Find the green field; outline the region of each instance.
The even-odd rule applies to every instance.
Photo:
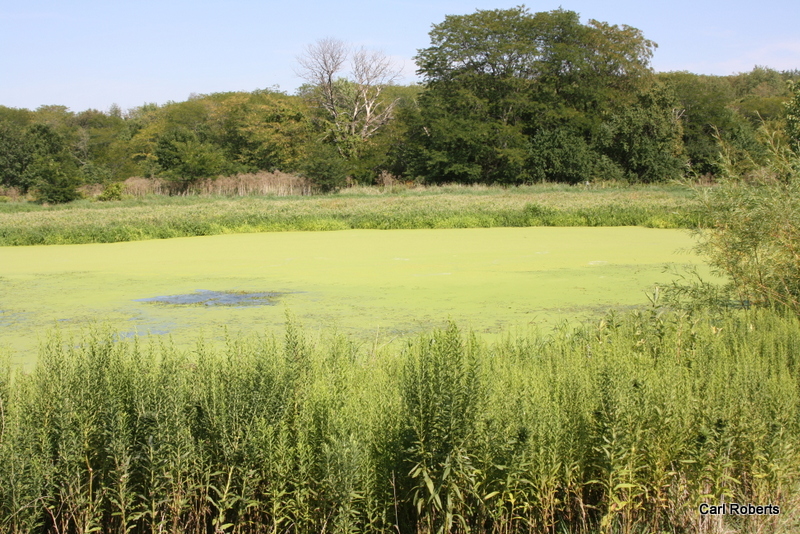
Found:
[[[169,333],[180,346],[189,346],[201,334],[212,340],[223,340],[226,328],[231,334],[282,330],[287,310],[311,330],[334,328],[362,340],[378,338],[381,343],[442,325],[450,318],[463,327],[489,334],[599,315],[611,308],[621,309],[646,303],[645,293],[657,283],[667,283],[671,276],[663,272],[665,264],[697,264],[700,259],[686,251],[694,244],[687,231],[620,227],[612,228],[519,228],[261,233],[157,240],[124,243],[0,248],[0,332],[16,363],[32,363],[38,346],[56,326],[66,334],[77,334],[91,323],[106,322],[123,335]],[[141,299],[192,294],[200,291],[231,293],[277,293],[269,300],[217,306],[214,301],[191,304],[166,304]]]
[[[177,197],[154,196],[115,202],[78,201],[67,205],[46,206],[19,202],[0,204],[0,246],[58,244],[103,243],[239,233],[360,229],[414,229],[558,226],[641,226],[657,228],[691,228],[697,226],[696,203],[689,188],[677,186],[652,186],[593,188],[547,184],[509,188],[450,186],[408,189],[353,188],[331,195],[304,197],[248,197],[240,198],[195,196]]]

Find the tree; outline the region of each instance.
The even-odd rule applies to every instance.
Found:
[[[331,144],[317,143],[308,148],[307,155],[300,164],[299,170],[302,175],[309,179],[324,192],[330,192],[335,191],[345,186],[348,172],[347,163]]]
[[[74,137],[72,150],[80,164],[80,172],[85,181],[89,183],[104,183],[116,178],[126,178],[132,174],[125,175],[126,168],[130,172],[129,156],[120,150],[124,144],[123,139],[127,132],[125,121],[120,114],[106,113],[94,109],[90,109],[73,115],[70,121],[77,131]]]
[[[741,172],[731,164],[729,157],[721,158],[720,165],[723,169],[717,186],[710,190],[700,192],[701,208],[706,227],[699,235],[698,251],[706,256],[711,267],[729,280],[722,295],[733,295],[742,306],[779,306],[800,316],[800,149],[800,85],[790,81],[788,85],[791,96],[786,103],[785,132],[776,127],[776,123],[765,121],[760,126],[757,138],[766,153],[765,164],[746,173]],[[723,156],[730,152],[730,146],[718,136]]]
[[[33,124],[23,128],[9,121],[0,121],[0,185],[18,188],[23,194],[33,190],[40,201],[52,203],[68,202],[81,197],[77,189],[81,182],[75,158],[71,153],[65,139],[54,127],[47,124]]]
[[[516,183],[545,179],[573,181],[586,180],[610,171],[615,176],[624,172],[636,179],[657,174],[657,169],[642,169],[638,161],[617,157],[615,150],[605,156],[600,141],[604,123],[621,115],[626,108],[643,106],[645,100],[637,96],[651,86],[652,73],[648,64],[655,45],[634,28],[593,21],[582,25],[578,13],[562,10],[531,14],[524,6],[510,9],[480,10],[470,15],[448,16],[430,32],[431,46],[420,51],[415,59],[428,86],[419,100],[418,113],[405,114],[412,143],[407,152],[406,174],[425,177],[431,181],[470,181]],[[660,112],[641,114],[641,118],[660,117]],[[617,120],[617,128],[629,122]]]
[[[659,73],[656,78],[668,85],[677,97],[677,106],[683,127],[683,138],[686,154],[695,173],[718,175],[731,171],[735,174],[753,172],[766,165],[771,157],[766,145],[759,141],[759,130],[764,123],[772,123],[769,128],[780,127],[785,115],[787,101],[791,100],[790,82],[798,75],[793,72],[780,72],[757,65],[752,71],[728,76],[699,75],[687,72]],[[734,169],[720,163],[724,159],[733,164]]]
[[[82,196],[77,188],[82,184],[74,165],[66,164],[57,157],[46,155],[36,155],[26,171],[35,179],[35,190],[37,199],[41,202],[56,204],[70,202],[78,199]]]
[[[666,179],[679,178],[686,163],[682,156],[683,146],[681,137],[682,131],[678,115],[675,111],[676,103],[675,97],[668,87],[654,83],[649,89],[637,92],[637,103],[618,110],[603,123],[598,140],[598,145],[603,153],[627,171],[629,180],[640,182],[653,182]]]
[[[186,184],[201,178],[214,177],[229,173],[234,170],[219,147],[203,139],[193,131],[183,128],[177,128],[167,132],[160,137],[154,153],[165,177]]]
[[[280,169],[286,171],[296,167],[303,154],[308,141],[310,130],[306,107],[300,98],[269,90],[260,90],[252,93],[227,93],[210,95],[208,99],[212,103],[210,112],[208,137],[225,150],[226,158],[250,171]]]
[[[344,158],[355,158],[361,153],[363,144],[374,135],[391,119],[398,99],[384,99],[384,90],[400,78],[400,72],[385,54],[360,48],[352,52],[343,41],[326,37],[307,47],[303,55],[297,58],[299,66],[298,75],[309,84],[301,90],[301,94],[318,110],[319,125],[327,140],[333,143]],[[350,78],[342,77],[342,71],[349,62],[351,70]]]
[[[25,170],[32,161],[33,153],[33,148],[24,128],[8,120],[0,121],[0,186],[19,188],[24,194],[32,184],[29,180],[31,175],[25,175]]]
[[[605,104],[605,98],[612,93],[627,92],[638,84],[642,77],[650,75],[649,62],[656,44],[644,38],[639,30],[628,26],[618,26],[592,20],[586,25],[581,24],[577,13],[560,9],[532,14],[524,6],[505,10],[479,10],[472,15],[447,16],[443,23],[435,25],[430,33],[432,45],[420,51],[416,59],[427,84],[458,80],[484,96],[502,97],[503,102],[496,110],[510,119],[525,99],[516,99],[510,108],[508,97],[521,92],[533,93],[540,101],[548,95],[558,102],[588,109]]]
[[[419,105],[405,109],[401,117],[406,126],[406,143],[400,156],[401,171],[409,177],[436,183],[458,182],[465,183],[516,183],[527,181],[527,163],[529,144],[520,124],[498,120],[491,113],[491,102],[480,98],[467,89],[455,87],[445,90],[440,84],[434,89],[429,88],[419,97]]]

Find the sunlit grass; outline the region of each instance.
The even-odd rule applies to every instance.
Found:
[[[230,338],[222,351],[200,342],[189,352],[166,345],[120,340],[102,329],[75,341],[52,336],[32,373],[5,370],[0,376],[2,431],[0,435],[0,528],[5,532],[328,532],[599,532],[791,532],[791,518],[797,514],[800,461],[800,324],[769,312],[739,312],[724,318],[670,314],[654,308],[544,335],[512,335],[493,345],[485,344],[452,326],[388,348],[338,337],[309,338],[290,321],[283,337]],[[780,505],[781,516],[700,517],[698,504],[724,502]]]
[[[12,203],[0,204],[0,245],[68,244],[128,241],[236,233],[309,230],[453,228],[549,226],[642,226],[660,228],[683,228],[696,226],[697,221],[688,192],[678,187],[636,187],[596,189],[558,185],[544,185],[513,188],[448,186],[435,188],[384,190],[377,188],[353,188],[334,195],[306,197],[171,197],[157,196],[113,202],[80,201],[64,206],[43,207],[31,204]]]

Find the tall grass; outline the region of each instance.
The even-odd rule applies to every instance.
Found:
[[[193,352],[179,352],[171,346],[119,340],[111,333],[98,329],[77,343],[54,336],[42,349],[37,367],[29,375],[5,368],[0,379],[0,530],[7,532],[204,532],[497,532],[727,532],[729,528],[763,532],[789,532],[800,488],[800,323],[767,311],[743,312],[720,319],[667,314],[654,310],[613,317],[577,330],[563,328],[550,335],[513,335],[490,347],[452,327],[416,338],[400,349],[360,346],[340,337],[311,340],[289,321],[284,338],[231,338],[221,353],[199,342]],[[723,502],[781,505],[782,516],[709,518],[698,515],[698,504]]]
[[[306,197],[254,197],[232,198],[208,197],[149,197],[118,202],[77,202],[69,206],[42,207],[17,203],[0,203],[0,246],[113,242],[232,233],[311,230],[449,228],[551,226],[608,226],[637,225],[660,228],[695,227],[699,221],[685,192],[676,189],[644,188],[589,190],[559,186],[530,187],[517,189],[452,187],[394,191],[361,188],[335,195]]]
[[[247,196],[291,196],[310,195],[313,191],[312,184],[308,179],[298,176],[277,171],[272,172],[260,171],[260,172],[201,180],[186,185],[182,183],[155,178],[130,178],[123,182],[123,190],[124,194],[140,197],[155,195],[194,195],[238,197]]]

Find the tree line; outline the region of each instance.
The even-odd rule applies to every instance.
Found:
[[[308,47],[298,59],[298,72],[306,82],[293,96],[273,89],[191,96],[187,101],[143,105],[124,112],[118,108],[74,112],[63,106],[43,106],[33,111],[0,106],[0,185],[49,202],[65,202],[80,197],[76,187],[85,183],[113,183],[135,176],[167,178],[186,185],[197,179],[263,170],[291,172],[309,177],[321,190],[337,189],[349,180],[371,184],[387,172],[406,181],[517,184],[545,181],[575,183],[600,180],[658,182],[686,175],[718,176],[729,162],[745,170],[764,165],[770,154],[758,131],[766,127],[780,136],[792,136],[792,117],[787,116],[788,103],[800,94],[791,82],[800,78],[800,70],[780,72],[759,65],[749,72],[723,77],[680,72],[655,73],[649,64],[656,45],[635,28],[591,20],[584,24],[577,13],[561,9],[535,13],[519,7],[448,16],[430,31],[431,46],[419,50],[415,58],[423,84],[397,86],[397,71],[385,55],[363,49],[353,50],[340,41],[326,38]]]

